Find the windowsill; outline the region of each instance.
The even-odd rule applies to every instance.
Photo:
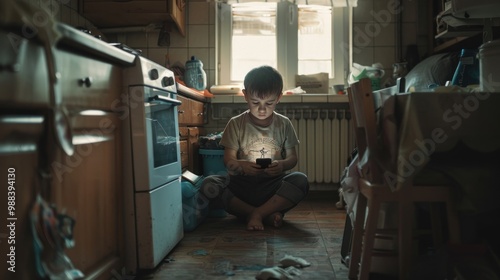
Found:
[[[284,95],[280,101],[280,103],[348,103],[348,99],[347,95],[333,94],[294,94],[290,95]],[[208,98],[211,103],[245,103],[244,97],[241,95],[214,95],[214,98]]]

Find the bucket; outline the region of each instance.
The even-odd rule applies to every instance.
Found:
[[[483,44],[479,47],[479,51],[478,55],[479,59],[479,64],[480,72],[479,76],[480,90],[483,92],[500,92],[500,67],[498,67],[500,64],[500,40],[494,40]]]
[[[227,175],[227,170],[224,164],[224,150],[206,149],[199,149],[199,154],[202,155],[203,161],[203,176],[218,175]]]

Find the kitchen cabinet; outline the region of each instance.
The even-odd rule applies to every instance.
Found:
[[[178,107],[179,125],[182,126],[203,126],[205,119],[205,103],[193,99],[178,95],[177,99],[183,103]]]
[[[62,102],[67,106],[71,106],[75,108],[97,109],[104,110],[113,110],[117,103],[118,98],[118,94],[116,90],[121,88],[121,82],[122,68],[112,64],[96,59],[90,58],[82,59],[73,53],[64,51],[58,52],[58,69],[71,69],[71,71],[63,71],[61,80],[62,96]]]
[[[52,28],[60,35],[54,43],[50,57],[44,50],[44,35],[34,40],[23,39],[24,28],[8,21],[0,26],[0,61],[7,66],[14,65],[11,71],[0,71],[0,80],[8,94],[2,96],[0,106],[0,164],[7,182],[7,172],[15,173],[15,193],[15,207],[16,229],[11,233],[16,239],[15,264],[17,273],[12,273],[3,266],[2,279],[38,279],[37,270],[41,264],[36,262],[37,249],[31,222],[33,209],[38,196],[59,212],[75,220],[72,236],[75,245],[63,250],[75,268],[82,271],[87,279],[111,279],[112,275],[119,274],[124,266],[125,243],[122,237],[124,230],[122,162],[122,113],[128,112],[120,106],[122,99],[123,68],[133,65],[135,57],[104,42],[64,24],[47,22],[44,26],[38,26],[41,35],[44,28]],[[46,225],[54,224],[54,237],[67,229],[66,224],[55,227],[56,223],[49,213],[43,211]],[[42,260],[49,263],[55,246],[46,242],[44,248],[39,248]],[[7,239],[1,239],[2,264],[7,264]],[[73,148],[73,154],[67,155],[61,148],[61,141]],[[18,39],[18,48],[12,48],[7,39],[13,36]],[[57,72],[57,81],[52,89],[49,77]],[[38,236],[47,236],[48,232],[38,227]],[[2,211],[1,217],[6,221],[7,211]],[[64,117],[55,118],[56,113]],[[31,19],[35,15],[25,15]]]
[[[0,217],[4,223],[4,227],[0,232],[0,249],[2,253],[0,257],[1,265],[0,279],[37,279],[34,260],[35,256],[30,218],[31,209],[40,189],[39,163],[43,155],[37,150],[37,146],[44,134],[44,119],[42,115],[6,114],[7,108],[0,105],[0,122],[2,126],[0,130],[0,166],[4,186],[2,190],[3,208],[0,212]],[[15,198],[12,212],[8,211],[8,201]],[[14,267],[14,273],[7,269]],[[16,226],[7,228],[8,224]],[[14,260],[10,255],[14,252]]]
[[[186,0],[133,0],[127,1],[105,0],[83,0],[81,6],[81,13],[99,28],[125,27],[130,26],[146,26],[150,24],[161,24],[164,22],[169,22],[175,25],[181,35],[185,37],[185,10]]]
[[[189,169],[189,158],[188,141],[184,139],[187,137],[187,130],[185,130],[186,132],[186,136],[184,137],[182,132],[181,134],[181,139],[183,139],[184,140],[180,140],[180,148],[181,164],[182,170]]]
[[[117,114],[112,112],[102,112],[102,114],[94,115],[76,115],[71,118],[71,125],[73,133],[73,142],[75,146],[75,153],[71,156],[58,152],[55,160],[52,164],[53,177],[52,188],[52,202],[60,209],[64,209],[67,215],[75,219],[74,237],[75,243],[74,248],[66,249],[66,253],[76,267],[84,273],[87,277],[91,275],[99,279],[109,279],[113,270],[118,271],[123,267],[123,206],[121,172],[121,122]]]
[[[114,270],[117,274],[124,265],[123,214],[122,165],[122,112],[117,110],[121,100],[123,68],[119,65],[91,55],[85,52],[67,48],[62,43],[56,53],[57,69],[71,69],[71,71],[62,71],[60,76],[62,99],[68,114],[74,153],[70,157],[58,149],[54,160],[51,164],[52,178],[50,201],[69,216],[75,219],[74,237],[75,247],[65,250],[74,266],[83,272],[87,278],[91,276],[98,279],[108,279]]]
[[[177,97],[182,103],[178,108],[178,115],[181,144],[181,158],[186,157],[187,163],[182,165],[183,170],[188,170],[198,175],[202,174],[201,167],[201,161],[199,158],[199,146],[198,139],[203,131],[203,126],[205,122],[206,110],[206,103],[186,97],[178,95]]]

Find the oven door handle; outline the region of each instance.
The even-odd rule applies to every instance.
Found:
[[[160,101],[170,103],[174,105],[174,106],[178,106],[182,104],[182,102],[178,100],[168,97],[160,95],[156,95],[148,98],[149,101]]]

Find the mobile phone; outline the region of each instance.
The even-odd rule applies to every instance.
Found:
[[[267,168],[271,163],[272,162],[271,158],[257,158],[256,161],[256,163],[260,165],[262,169],[263,168]]]

